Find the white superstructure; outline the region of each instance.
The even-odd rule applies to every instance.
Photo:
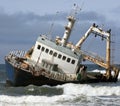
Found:
[[[40,36],[36,42],[31,58],[31,60],[35,61],[37,63],[42,63],[42,60],[46,60],[52,63],[57,64],[58,64],[58,67],[64,71],[66,73],[76,73],[76,72],[78,68],[79,56],[72,51],[71,49],[58,45],[54,42],[50,41],[49,40],[45,38]]]

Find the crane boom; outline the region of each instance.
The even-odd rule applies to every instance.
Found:
[[[107,30],[109,31],[104,31],[100,28],[94,24],[87,30],[87,32],[85,34],[78,42],[75,46],[76,50],[80,52],[80,54],[83,54],[83,59],[87,60],[99,65],[100,66],[106,69],[106,75],[108,78],[108,80],[111,76],[111,70],[113,70],[115,74],[115,76],[113,77],[117,78],[119,73],[120,69],[119,70],[116,66],[112,65],[111,65],[110,61],[111,63],[111,29]],[[101,37],[106,39],[106,60],[104,60],[101,58],[100,57],[98,58],[95,56],[87,53],[81,50],[81,47],[84,42],[92,32],[93,35],[94,33],[96,37],[97,35]]]

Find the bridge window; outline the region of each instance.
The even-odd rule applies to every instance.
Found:
[[[49,53],[51,56],[53,53],[53,51],[51,49]]]
[[[64,56],[63,55],[62,60],[65,60],[66,58],[66,56]]]
[[[74,64],[75,64],[75,60],[72,60],[71,63]]]
[[[44,51],[45,49],[43,46],[41,50]]]
[[[67,58],[67,62],[70,62],[71,59],[69,58]]]
[[[55,58],[57,55],[56,51],[53,55]]]
[[[59,60],[62,56],[60,53],[58,56]]]
[[[38,49],[40,50],[41,46],[42,45],[38,45],[37,48]]]
[[[48,53],[49,51],[50,50],[46,48],[45,52]]]

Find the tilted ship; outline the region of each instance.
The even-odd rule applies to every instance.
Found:
[[[26,86],[30,84],[39,85],[37,86],[44,85],[50,85],[52,86],[60,84],[71,83],[87,83],[108,82],[116,82],[119,74],[120,69],[111,63],[111,30],[105,31],[97,26],[96,24],[91,25],[91,26],[79,41],[74,45],[68,41],[72,30],[76,20],[74,16],[75,15],[70,15],[66,18],[68,19],[68,23],[65,27],[65,29],[63,37],[61,38],[57,36],[55,40],[53,39],[49,39],[47,35],[42,35],[38,36],[38,38],[34,46],[29,50],[27,52],[18,50],[19,51],[11,51],[6,57],[5,55],[5,60],[6,68],[7,78],[6,82],[14,86]],[[91,35],[95,34],[95,36],[99,36],[105,39],[106,41],[106,59],[104,59],[99,56],[94,55],[84,51],[80,48],[84,41]],[[96,64],[106,69],[106,73],[96,72],[92,72],[88,70],[87,69],[86,65],[82,65],[82,61],[87,60]]]

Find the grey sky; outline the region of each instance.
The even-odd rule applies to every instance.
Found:
[[[48,33],[50,27],[53,22],[54,24],[52,32],[52,37],[58,35],[62,37],[64,29],[64,24],[65,26],[67,22],[66,17],[70,12],[72,8],[74,3],[75,3],[82,7],[82,11],[77,15],[77,22],[74,29],[72,33],[72,36],[70,40],[76,43],[81,36],[85,33],[92,23],[97,23],[97,24],[105,29],[109,29],[110,28],[112,29],[112,33],[115,37],[115,51],[114,55],[115,55],[114,61],[120,64],[120,35],[119,37],[120,29],[120,25],[119,27],[120,21],[120,1],[118,0],[107,0],[77,0],[34,0],[36,1],[30,0],[19,0],[21,1],[13,0],[0,0],[0,63],[4,63],[4,56],[11,50],[19,50],[17,49],[24,50],[28,50],[35,42],[37,38],[40,34],[44,34]],[[90,45],[96,49],[93,49],[97,51],[99,50],[101,51],[105,43],[98,43],[98,40],[96,40],[97,46],[95,46],[94,44]],[[98,53],[102,54],[102,51]],[[58,15],[56,12],[59,11]]]

